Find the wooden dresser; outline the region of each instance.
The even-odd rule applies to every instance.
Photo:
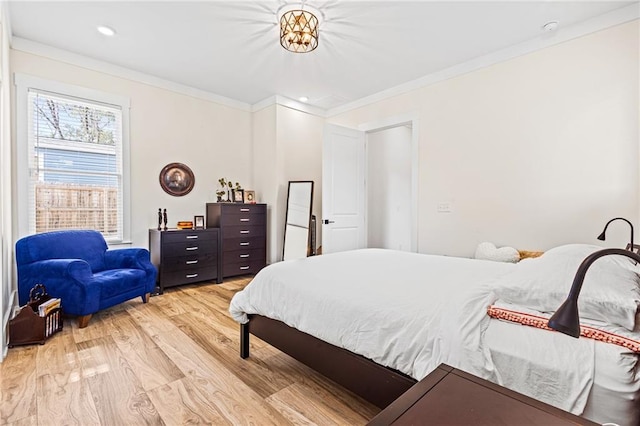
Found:
[[[222,260],[221,265],[223,278],[246,274],[255,274],[266,265],[266,204],[220,203],[206,203],[206,228],[220,228],[221,236],[221,246]]]
[[[165,288],[183,284],[209,280],[214,280],[218,283],[222,280],[219,255],[220,251],[220,231],[215,229],[177,230],[173,229],[165,231],[159,231],[155,229],[149,229],[149,242],[151,261],[158,269],[159,287],[159,293],[163,293]]]

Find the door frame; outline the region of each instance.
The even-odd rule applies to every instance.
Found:
[[[411,232],[411,252],[418,252],[418,201],[419,179],[419,117],[417,112],[413,112],[394,116],[361,124],[358,126],[358,130],[365,132],[365,176],[367,176],[368,170],[368,133],[406,125],[411,125],[411,154],[412,158],[411,171]],[[368,197],[365,196],[365,212],[368,211]],[[368,230],[368,218],[365,213],[365,230]]]

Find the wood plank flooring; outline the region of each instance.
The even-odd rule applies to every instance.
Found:
[[[231,296],[247,285],[251,278],[240,278],[217,285],[206,283],[173,288],[143,304],[139,298],[94,314],[87,328],[79,329],[74,318],[65,319],[64,329],[42,345],[11,348],[0,366],[0,425],[183,425],[187,424],[278,425],[363,425],[378,413],[379,409],[337,385],[252,335],[250,359],[242,360],[239,356],[239,325],[229,316],[228,307]]]

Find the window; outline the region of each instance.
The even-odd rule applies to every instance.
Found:
[[[24,179],[19,179],[21,188],[19,194],[25,194],[26,202],[20,203],[27,212],[18,216],[25,224],[19,227],[24,235],[64,229],[93,229],[102,233],[108,242],[120,242],[128,240],[128,198],[126,162],[125,126],[128,104],[109,102],[109,96],[84,89],[37,80],[36,84],[20,84],[19,81],[27,80],[32,83],[33,78],[22,77],[16,80],[26,111],[19,106],[18,115],[26,115],[26,120],[20,120],[26,129],[18,128],[26,134],[26,143],[21,145],[20,150],[24,155],[23,160],[18,162],[19,172],[24,172]]]

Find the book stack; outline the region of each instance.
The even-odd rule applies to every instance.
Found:
[[[37,305],[37,312],[40,317],[44,318],[44,331],[45,337],[48,337],[62,328],[61,317],[61,300],[58,298],[51,298]]]
[[[61,302],[59,298],[52,298],[38,305],[38,313],[40,317],[44,317],[55,309],[60,307]]]
[[[191,221],[179,221],[177,224],[177,229],[193,229],[193,222]]]

